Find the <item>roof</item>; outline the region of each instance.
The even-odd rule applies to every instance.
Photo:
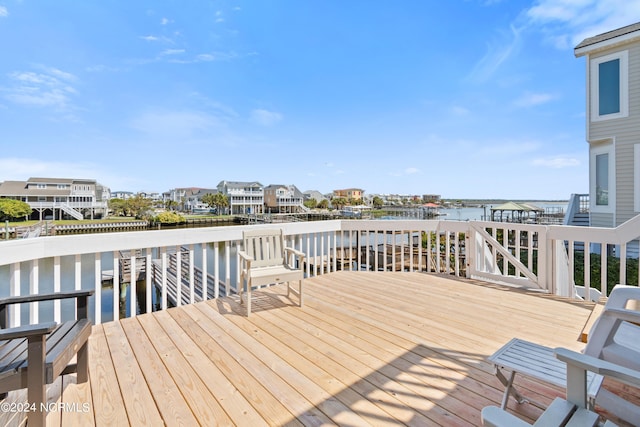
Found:
[[[640,39],[640,22],[623,27],[585,39],[575,47],[574,52],[576,56],[581,56],[595,50],[610,47],[618,43],[626,42],[635,40],[636,38]]]
[[[491,207],[491,211],[537,211],[539,212],[544,210],[534,205],[525,203],[507,202],[503,204],[492,208]]]
[[[0,196],[43,196],[70,195],[70,189],[65,189],[49,188],[45,189],[31,188],[27,188],[27,181],[5,181],[0,184]],[[42,182],[53,183],[52,181],[40,181]]]

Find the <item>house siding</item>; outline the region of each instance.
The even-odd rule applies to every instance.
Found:
[[[628,50],[628,117],[599,121],[590,121],[591,111],[587,111],[587,119],[589,123],[589,131],[588,138],[589,142],[594,142],[611,139],[615,145],[615,163],[616,215],[592,212],[591,225],[609,227],[619,225],[639,213],[634,210],[634,144],[640,144],[640,42],[632,43],[605,50],[589,56],[589,61],[607,55],[625,50]],[[591,80],[586,87],[591,88]],[[589,109],[594,107],[588,102]],[[594,78],[590,74],[589,79]]]

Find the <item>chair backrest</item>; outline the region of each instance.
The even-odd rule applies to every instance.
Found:
[[[284,247],[284,242],[282,230],[278,229],[270,230],[261,230],[243,231],[244,251],[255,260],[251,264],[252,268],[281,265],[285,262]]]
[[[615,315],[617,313],[639,316],[640,312],[634,305],[633,301],[640,301],[640,287],[636,286],[616,285],[612,291],[606,303],[602,314],[592,328],[584,353],[588,355],[619,364],[631,369],[640,370],[640,326]],[[607,313],[608,310],[616,313]]]

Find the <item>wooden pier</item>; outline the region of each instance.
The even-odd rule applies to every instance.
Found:
[[[207,273],[206,295],[204,292],[203,277],[202,270],[196,266],[191,267],[188,248],[181,248],[180,253],[180,263],[178,264],[178,252],[167,253],[166,278],[166,293],[167,301],[174,306],[184,305],[193,302],[198,302],[216,297],[216,277]],[[163,271],[161,259],[153,259],[151,263],[151,276],[153,285],[161,291],[163,282]],[[227,293],[228,289],[225,282],[218,280],[217,283],[218,290]],[[193,268],[193,288],[191,287],[189,277],[191,274],[191,268]],[[180,280],[177,279],[179,274]]]

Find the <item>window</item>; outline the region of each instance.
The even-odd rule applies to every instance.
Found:
[[[591,120],[595,121],[626,117],[628,116],[628,52],[624,51],[613,54],[596,58],[591,61]]]
[[[596,191],[596,206],[609,206],[609,153],[604,153],[595,155],[595,163],[596,171],[595,169]]]
[[[614,167],[615,163],[614,146],[613,141],[608,141],[603,143],[593,143],[590,152],[590,198],[591,210],[595,212],[614,212],[615,206],[615,172]]]

